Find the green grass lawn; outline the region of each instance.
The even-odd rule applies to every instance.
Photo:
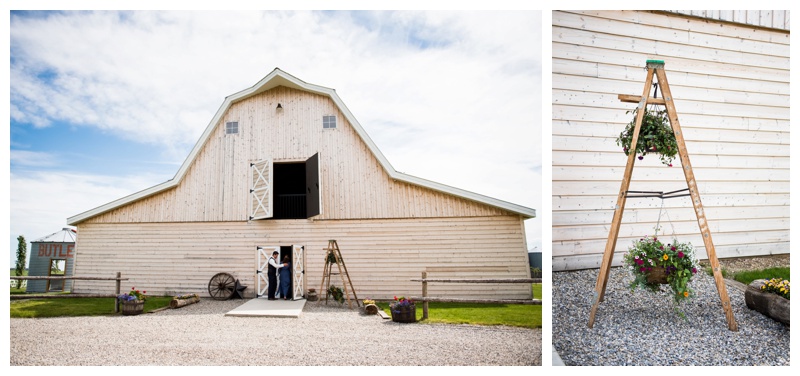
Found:
[[[764,279],[768,280],[774,278],[783,278],[785,281],[790,279],[790,267],[776,267],[774,268],[770,268],[754,270],[741,271],[733,273],[723,268],[721,272],[724,278],[736,280],[748,286],[752,281],[759,279]],[[705,267],[704,269],[707,275],[713,276],[713,270],[709,267]]]
[[[429,307],[429,318],[423,322],[435,323],[486,325],[503,325],[527,328],[542,328],[542,305],[504,304],[456,303],[450,303],[430,302]],[[542,299],[542,284],[533,284],[532,288],[536,299]],[[423,303],[416,303],[416,315],[418,322],[423,317]],[[378,302],[378,306],[390,316],[389,303]]]
[[[764,279],[768,280],[774,278],[781,278],[785,280],[790,280],[790,267],[778,267],[776,268],[769,268],[761,270],[745,271],[738,272],[733,274],[733,279],[746,285],[757,279]]]
[[[426,322],[437,323],[488,325],[503,325],[528,328],[542,328],[542,305],[502,304],[434,303],[429,304],[429,318]],[[10,318],[36,318],[70,316],[98,316],[120,314],[114,312],[114,300],[110,298],[54,298],[47,299],[12,300],[10,304]],[[146,312],[168,306],[172,297],[148,297],[144,307]],[[533,284],[532,289],[535,299],[542,299],[542,284]],[[418,320],[422,318],[422,304],[418,304],[416,312]],[[388,303],[377,304],[388,314]]]
[[[89,316],[99,316],[121,314],[114,312],[114,298],[53,298],[51,299],[38,299],[12,300],[10,304],[10,318],[31,318]],[[144,305],[144,311],[148,312],[159,308],[168,307],[172,297],[148,297]]]

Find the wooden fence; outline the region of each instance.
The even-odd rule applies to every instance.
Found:
[[[428,319],[428,302],[445,302],[468,303],[481,303],[510,304],[542,305],[541,299],[471,299],[449,298],[442,298],[428,297],[427,287],[429,282],[442,283],[524,283],[529,284],[542,282],[542,278],[518,279],[427,279],[427,272],[422,272],[422,279],[413,279],[410,281],[422,283],[422,297],[411,297],[414,300],[423,302],[423,319]]]
[[[74,298],[78,297],[99,298],[104,298],[109,297],[114,298],[115,304],[115,312],[119,312],[119,300],[115,299],[121,294],[121,281],[125,281],[129,278],[121,278],[121,272],[117,272],[117,277],[96,277],[64,276],[55,277],[47,276],[11,276],[11,280],[96,280],[116,280],[115,288],[116,288],[115,294],[75,294],[71,293],[67,294],[14,294],[10,295],[10,299],[52,298]]]

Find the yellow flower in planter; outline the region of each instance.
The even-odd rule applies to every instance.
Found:
[[[669,256],[666,254],[663,255],[663,260],[665,260],[665,261],[669,259]]]

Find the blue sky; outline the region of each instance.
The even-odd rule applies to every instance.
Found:
[[[277,67],[307,82],[334,88],[396,170],[539,210],[542,206],[541,49],[541,11],[358,12],[342,11],[230,12],[226,11],[126,12],[105,11],[97,12],[12,12],[10,19],[10,97],[9,114],[10,260],[13,264],[17,235],[24,235],[29,242],[66,227],[66,218],[172,178],[226,96],[249,87]],[[526,220],[528,246],[541,248],[541,219]]]

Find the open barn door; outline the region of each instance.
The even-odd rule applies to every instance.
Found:
[[[293,287],[293,292],[292,296],[293,300],[297,300],[303,298],[305,281],[304,268],[304,263],[305,259],[304,254],[304,247],[299,245],[293,245],[292,271]]]
[[[306,218],[309,218],[321,214],[321,210],[320,183],[321,183],[319,165],[319,153],[316,153],[306,161],[305,165],[306,173]]]
[[[256,272],[257,276],[257,298],[266,297],[268,286],[268,261],[273,251],[280,251],[279,247],[272,246],[262,247],[258,246],[257,249],[257,268]]]
[[[250,199],[250,204],[248,220],[255,220],[259,219],[272,218],[274,213],[273,198],[273,167],[271,158],[250,164],[251,170]]]

